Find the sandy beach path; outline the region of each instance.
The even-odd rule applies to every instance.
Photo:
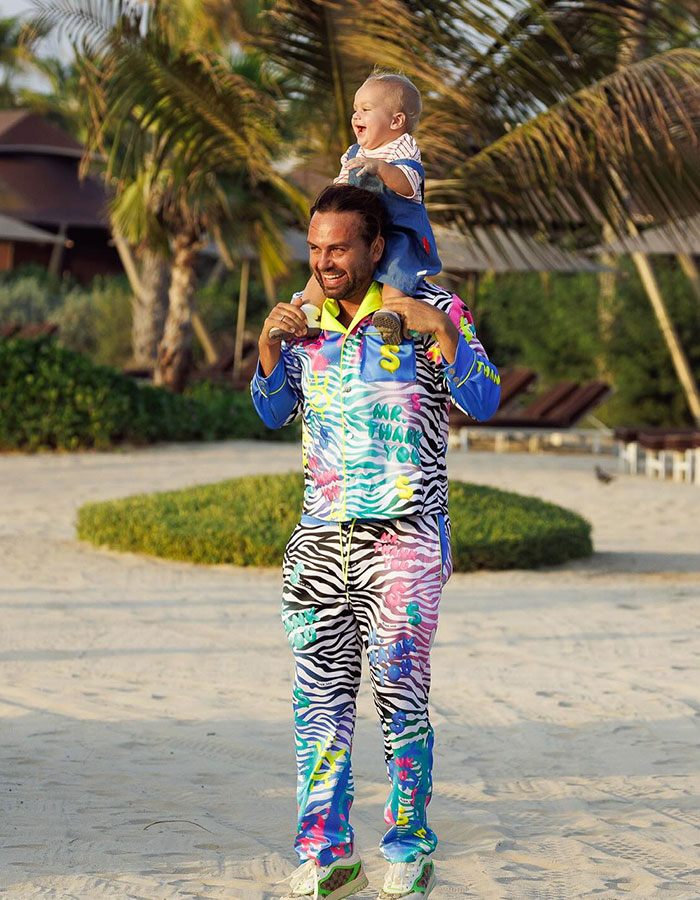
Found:
[[[194,566],[99,550],[74,540],[74,512],[82,502],[212,481],[237,475],[298,469],[300,451],[292,446],[229,442],[110,453],[0,457],[0,896],[3,900],[132,898],[140,900],[270,900],[283,891],[274,884],[294,868],[290,847],[295,811],[290,695],[291,656],[278,618],[280,579],[278,571]],[[593,522],[596,553],[591,559],[539,572],[484,573],[453,577],[445,592],[433,660],[432,710],[437,737],[432,824],[439,834],[437,900],[459,897],[475,900],[697,900],[700,896],[700,515],[700,488],[621,475],[606,488],[594,479],[592,458],[452,452],[450,475],[532,494],[575,508]],[[353,815],[357,838],[373,887],[359,896],[375,897],[385,868],[378,850],[385,785],[378,726],[366,682],[361,693],[354,759],[357,788]]]

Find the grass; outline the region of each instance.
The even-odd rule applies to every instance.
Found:
[[[239,478],[192,488],[84,505],[78,512],[77,537],[115,550],[136,552],[195,563],[269,567],[279,567],[289,535],[300,518],[304,479],[300,473]],[[556,564],[592,554],[591,525],[573,512],[541,500],[482,486],[453,481],[450,485],[450,509],[454,570],[466,572],[482,569],[527,569]]]

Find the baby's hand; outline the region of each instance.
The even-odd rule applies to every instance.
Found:
[[[368,174],[375,175],[383,180],[383,168],[388,165],[382,160],[370,158],[360,154],[347,161],[346,165],[349,170],[356,171],[356,175]]]

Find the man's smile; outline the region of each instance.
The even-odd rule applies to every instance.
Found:
[[[332,273],[326,272],[322,272],[321,275],[324,282],[330,285],[335,285],[346,276],[344,272],[336,272]]]

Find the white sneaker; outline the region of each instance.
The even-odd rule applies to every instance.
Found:
[[[360,858],[356,852],[351,856],[338,859],[327,866],[320,866],[311,858],[301,865],[286,879],[290,884],[290,892],[280,900],[302,900],[307,897],[316,900],[341,900],[362,889],[367,886],[368,880],[364,872]]]
[[[431,892],[435,885],[434,865],[429,856],[421,854],[414,861],[390,863],[385,879],[383,888],[378,896],[378,900],[422,900]]]
[[[305,314],[307,321],[307,330],[306,337],[311,338],[318,337],[321,331],[320,324],[321,310],[313,304],[303,304],[301,307],[301,311]]]

